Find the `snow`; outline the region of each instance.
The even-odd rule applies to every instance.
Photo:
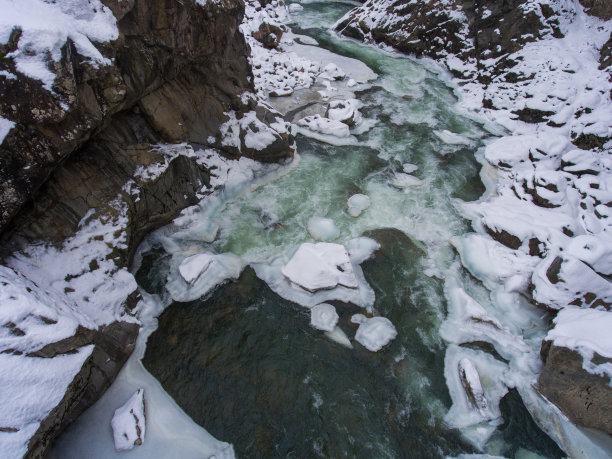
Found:
[[[62,400],[69,386],[87,359],[91,356],[94,346],[90,345],[77,349],[75,353],[62,355],[51,358],[38,358],[4,353],[0,353],[0,385],[2,389],[0,393],[0,427],[17,430],[0,432],[0,447],[3,457],[23,457],[26,453],[31,436],[36,432],[41,422]]]
[[[320,217],[313,217],[309,219],[307,227],[310,234],[315,240],[324,241],[329,241],[334,239],[338,237],[339,231],[332,219]]]
[[[311,292],[323,289],[331,289],[339,285],[356,289],[358,285],[348,253],[343,245],[322,242],[317,244],[307,243],[301,244],[289,262],[280,271],[292,282]]]
[[[367,349],[373,352],[377,352],[394,339],[397,335],[397,331],[389,319],[382,317],[373,317],[368,319],[364,317],[360,323],[355,336],[355,339]]]
[[[328,332],[332,332],[336,327],[339,317],[334,306],[324,303],[313,306],[311,309],[311,324],[314,328]]]
[[[333,120],[340,121],[350,126],[361,123],[361,116],[357,110],[359,104],[356,99],[350,99],[348,100],[337,100],[330,102],[327,113],[327,117]]]
[[[594,364],[592,360],[596,353],[603,357],[612,359],[612,336],[610,332],[612,325],[612,312],[592,309],[583,309],[569,306],[560,311],[554,321],[554,327],[547,333],[546,340],[551,340],[557,346],[565,347],[577,351],[584,358],[583,367],[590,373],[608,377],[612,387],[612,363]]]
[[[184,281],[191,285],[206,271],[213,261],[214,257],[209,254],[204,253],[191,256],[185,259],[179,266],[179,272]]]
[[[14,60],[17,70],[30,77],[41,81],[46,89],[51,91],[56,76],[48,67],[48,59],[57,62],[61,57],[61,49],[68,39],[72,40],[79,54],[90,60],[93,65],[107,65],[111,61],[103,56],[93,44],[115,40],[119,36],[115,19],[111,11],[98,0],[65,0],[57,3],[40,0],[0,0],[0,9],[3,13],[0,17],[0,43],[7,43],[14,27],[20,27],[22,31],[16,51],[6,56]]]
[[[116,450],[121,451],[130,450],[144,442],[146,430],[145,409],[144,389],[139,388],[124,405],[115,410],[111,423],[113,431],[113,436]]]
[[[371,202],[370,198],[366,195],[362,194],[355,194],[350,197],[347,202],[348,210],[349,215],[355,218],[360,216],[364,210],[365,210],[370,206]]]
[[[15,123],[11,121],[0,116],[0,143],[1,145],[9,131],[15,126]]]
[[[312,115],[298,120],[297,125],[301,129],[298,131],[304,135],[308,135],[309,131],[316,134],[321,134],[341,138],[346,138],[350,136],[349,126],[340,121],[323,117],[320,115]]]

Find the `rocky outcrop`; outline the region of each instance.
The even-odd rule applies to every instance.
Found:
[[[69,41],[63,46],[61,60],[49,63],[56,76],[52,94],[41,83],[20,73],[11,59],[1,59],[0,69],[15,74],[18,78],[0,78],[0,115],[16,123],[0,147],[0,179],[3,185],[0,195],[0,229],[4,229],[9,221],[64,160],[111,124],[113,116],[138,106],[142,117],[146,119],[161,139],[172,142],[187,141],[205,144],[217,134],[219,125],[227,119],[223,114],[231,108],[238,111],[247,109],[238,96],[252,88],[252,77],[247,58],[249,50],[238,28],[244,12],[244,4],[237,0],[209,2],[202,6],[193,0],[184,1],[104,0],[116,16],[119,38],[113,42],[96,44],[104,57],[113,60],[110,65],[94,65],[79,55],[73,43]],[[0,52],[5,56],[16,48],[21,30],[15,29],[9,42]],[[285,138],[285,148],[277,151],[276,159],[291,153]]]
[[[118,39],[94,44],[109,63],[96,65],[77,52],[78,47],[70,40],[63,46],[60,59],[47,61],[56,78],[51,92],[40,81],[22,74],[11,58],[3,58],[18,46],[21,30],[15,29],[8,44],[2,46],[0,64],[0,116],[15,123],[0,145],[0,256],[19,279],[27,277],[45,305],[45,289],[53,290],[53,298],[73,312],[80,323],[72,335],[46,345],[22,357],[52,362],[85,349],[93,349],[54,408],[29,420],[40,425],[24,447],[28,457],[42,457],[53,439],[108,388],[133,349],[139,326],[133,318],[140,298],[128,268],[136,248],[145,235],[172,220],[181,209],[194,204],[213,188],[211,180],[218,171],[206,160],[220,153],[231,158],[248,157],[265,162],[280,161],[293,156],[293,139],[283,127],[285,123],[255,97],[247,43],[238,29],[244,15],[244,4],[238,0],[200,3],[193,0],[103,0],[117,18]],[[54,273],[45,273],[42,258],[48,252]],[[1,329],[13,330],[9,322],[0,324]],[[15,350],[0,348],[0,353],[11,353]],[[253,142],[259,133],[264,140]]]
[[[578,353],[570,349],[555,345],[550,341],[545,341],[542,346],[541,356],[544,363],[544,367],[538,381],[538,390],[558,407],[576,424],[600,430],[612,435],[612,414],[609,409],[612,396],[612,389],[609,378],[586,372],[583,367],[583,357]],[[612,360],[596,356],[597,363],[612,362]]]

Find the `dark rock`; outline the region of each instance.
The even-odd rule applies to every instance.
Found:
[[[612,401],[612,389],[609,378],[591,374],[583,370],[583,359],[581,355],[574,351],[564,347],[557,346],[550,341],[543,341],[541,352],[544,363],[544,367],[538,381],[538,390],[547,398],[556,405],[576,424],[600,430],[612,436],[612,412],[610,408]],[[612,362],[612,360],[597,356],[601,362]]]
[[[266,23],[262,23],[257,31],[253,33],[253,37],[269,49],[277,48],[284,32],[280,27]]]
[[[608,0],[579,0],[581,5],[584,7],[587,14],[594,16],[606,21],[612,19],[612,3]]]
[[[585,150],[602,149],[604,144],[610,139],[605,137],[601,137],[594,134],[588,134],[580,133],[577,137],[572,140],[572,143],[579,148]]]
[[[529,123],[539,123],[547,121],[547,118],[555,114],[554,112],[528,108],[523,108],[523,109],[512,112],[517,115],[519,120]]]
[[[485,227],[487,233],[497,241],[510,248],[516,250],[522,245],[522,241],[516,236],[509,233],[505,229],[497,230],[487,227]]]

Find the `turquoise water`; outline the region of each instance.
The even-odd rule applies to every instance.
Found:
[[[475,153],[489,134],[477,123],[456,111],[454,93],[427,63],[390,54],[329,34],[329,27],[351,6],[345,3],[304,3],[304,11],[295,16],[294,31],[316,38],[322,47],[363,61],[380,75],[371,86],[357,91],[363,117],[377,121],[372,129],[357,136],[358,146],[333,146],[298,135],[299,165],[287,175],[224,202],[218,209],[201,217],[220,229],[212,243],[191,236],[163,234],[174,242],[170,245],[155,234],[147,241],[152,246],[135,278],[146,291],[163,295],[172,255],[198,247],[199,251],[235,253],[249,263],[263,263],[301,243],[314,241],[306,228],[311,217],[332,218],[339,231],[333,242],[342,243],[364,234],[378,241],[382,249],[362,265],[366,279],[376,293],[375,312],[393,321],[399,336],[379,353],[371,353],[353,341],[353,349],[343,347],[309,325],[309,310],[277,296],[248,266],[240,278],[216,289],[211,295],[188,303],[173,302],[159,318],[159,328],[150,336],[143,363],[185,411],[216,438],[233,443],[238,457],[444,457],[477,451],[443,421],[451,402],[444,375],[445,344],[437,332],[448,311],[443,285],[448,275],[457,275],[473,296],[486,299],[489,292],[461,268],[449,240],[472,230],[456,209],[457,200],[475,200],[484,192]],[[516,457],[526,450],[547,457],[561,457],[561,452],[533,422],[515,391],[502,400],[503,423],[492,438],[496,453]],[[400,190],[391,183],[407,162],[416,165],[421,185]],[[336,301],[340,327],[350,339],[357,328],[349,319],[360,308]],[[368,194],[372,203],[358,219],[347,215],[347,198],[356,193]],[[444,143],[435,132],[447,130],[464,137],[468,145]],[[488,351],[481,343],[471,345]]]

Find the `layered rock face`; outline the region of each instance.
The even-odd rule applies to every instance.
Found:
[[[83,42],[68,39],[57,57],[51,51],[44,61],[53,85],[26,73],[17,56],[27,56],[27,46],[19,39],[28,32],[15,27],[8,42],[0,47],[0,120],[10,127],[0,141],[0,217],[2,272],[0,294],[12,299],[1,304],[0,345],[1,381],[23,381],[22,388],[15,387],[15,404],[0,413],[0,444],[8,456],[42,456],[56,435],[106,391],[132,350],[140,327],[136,318],[140,299],[133,276],[126,270],[143,235],[171,221],[181,209],[193,204],[222,181],[217,166],[227,158],[249,157],[263,162],[280,161],[293,156],[293,141],[280,118],[261,104],[253,92],[253,78],[248,58],[250,51],[239,28],[245,10],[242,1],[203,2],[192,0],[105,0],[100,4],[87,3],[79,14],[105,14],[116,19],[117,34],[113,40],[93,43],[103,58],[101,64],[81,54]],[[37,370],[52,376],[36,385],[32,381]],[[16,372],[32,367],[34,373],[16,377]],[[32,402],[34,408],[25,411],[20,404]],[[8,290],[21,285],[17,293]]]
[[[610,218],[612,203],[612,122],[612,2],[601,0],[574,0],[558,3],[546,0],[442,1],[370,0],[343,17],[334,27],[342,34],[369,42],[389,45],[403,52],[432,57],[445,65],[458,80],[463,105],[505,128],[505,136],[490,143],[484,152],[485,167],[495,171],[497,196],[464,206],[484,244],[517,257],[506,267],[522,281],[505,289],[516,290],[544,308],[560,313],[543,346],[544,369],[539,380],[539,390],[576,423],[611,433],[612,415],[604,408],[611,405],[610,375],[605,371],[612,345],[604,339],[607,333],[592,334],[598,323],[610,323],[612,298],[611,266],[612,226]]]

